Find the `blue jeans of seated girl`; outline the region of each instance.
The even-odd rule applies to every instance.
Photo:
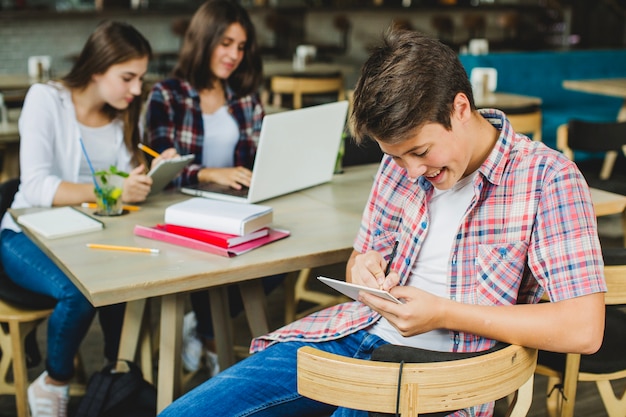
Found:
[[[114,361],[117,357],[125,304],[119,304],[95,309],[65,274],[24,234],[4,229],[0,236],[0,255],[5,272],[16,284],[31,291],[47,295],[58,301],[48,321],[46,370],[52,378],[62,381],[70,380],[74,372],[74,358],[97,310],[104,335],[106,360]]]
[[[220,373],[178,399],[162,412],[158,417],[191,417],[218,416],[241,417],[247,416],[262,417],[295,417],[327,415],[333,413],[333,417],[367,417],[367,412],[338,408],[303,397],[297,393],[296,380],[296,351],[303,346],[313,346],[318,349],[345,356],[369,360],[374,349],[387,343],[379,337],[362,330],[337,340],[316,343],[306,342],[290,342],[278,343],[261,352],[255,354]]]

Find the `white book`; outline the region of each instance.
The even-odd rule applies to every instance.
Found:
[[[95,231],[102,230],[104,226],[102,222],[72,207],[67,206],[18,216],[17,223],[46,238],[52,239]]]
[[[262,205],[215,200],[197,197],[166,207],[164,222],[169,224],[243,236],[270,225],[273,220],[273,211],[271,207]]]

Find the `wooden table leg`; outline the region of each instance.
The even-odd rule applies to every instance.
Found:
[[[240,283],[239,288],[241,293],[247,319],[252,336],[253,337],[257,337],[268,333],[269,331],[267,307],[266,297],[262,285],[262,280],[257,279]]]
[[[212,288],[208,290],[214,330],[216,348],[220,367],[223,370],[235,363],[233,335],[230,317],[228,295],[227,286]]]
[[[136,355],[138,343],[140,335],[142,322],[147,299],[140,299],[132,301],[126,303],[124,319],[120,340],[120,345],[118,353],[118,358],[130,361],[134,361]],[[123,371],[123,368],[118,368],[119,371]],[[117,366],[121,366],[119,362]]]
[[[181,395],[182,391],[181,386],[181,359],[182,331],[184,308],[184,301],[188,294],[184,293],[172,294],[163,296],[161,300],[160,332],[159,345],[158,379],[157,392],[157,412],[160,412],[168,406],[174,399]]]

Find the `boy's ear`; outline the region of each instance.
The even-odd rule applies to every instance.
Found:
[[[457,93],[454,99],[453,106],[454,107],[453,116],[463,119],[468,118],[471,114],[471,107],[470,102],[467,96],[463,93]]]

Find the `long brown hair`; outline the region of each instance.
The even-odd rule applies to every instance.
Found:
[[[111,66],[132,60],[152,56],[152,51],[149,43],[133,26],[120,22],[106,21],[99,24],[86,42],[77,60],[68,74],[62,78],[63,84],[69,88],[81,90],[87,87],[91,82],[93,75],[105,73]],[[132,160],[135,164],[145,163],[145,156],[138,150],[137,146],[140,140],[139,121],[143,98],[143,94],[134,98],[126,110],[118,110],[107,104],[102,110],[112,119],[118,117],[122,118],[124,125],[124,141],[129,151],[133,155]]]
[[[186,80],[197,90],[206,89],[211,89],[216,78],[210,69],[211,56],[216,48],[220,43],[225,32],[230,25],[234,23],[240,24],[246,33],[247,39],[244,49],[244,56],[242,61],[228,79],[228,83],[238,96],[243,96],[256,92],[262,80],[262,66],[260,54],[256,39],[255,29],[246,10],[234,1],[226,0],[209,0],[202,5],[193,16],[185,34],[178,61],[173,71],[173,76]]]

